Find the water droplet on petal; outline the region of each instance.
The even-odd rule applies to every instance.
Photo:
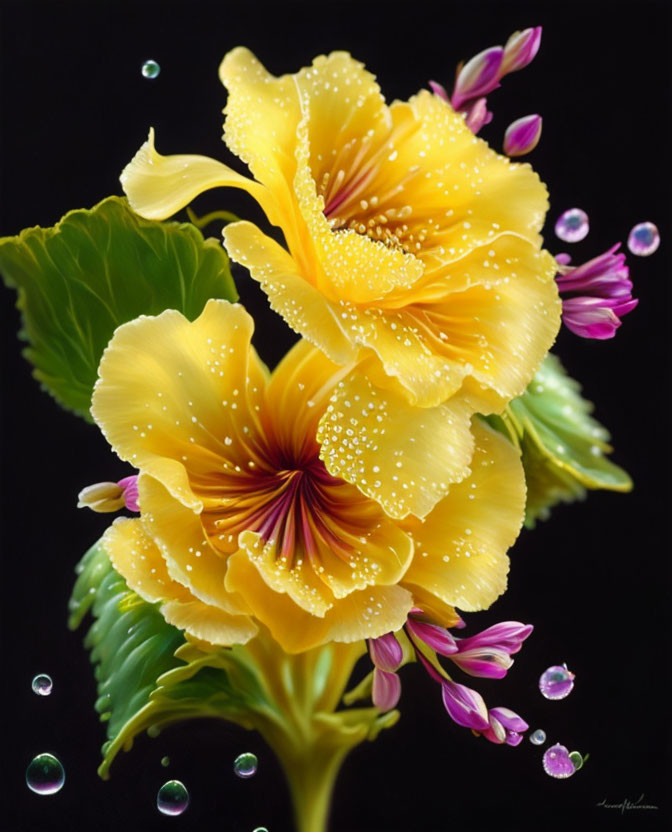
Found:
[[[168,767],[170,764],[170,758],[167,756],[163,756],[165,757],[162,757],[160,762],[163,767]]]
[[[65,772],[61,763],[54,755],[47,753],[42,753],[33,758],[26,770],[26,782],[29,788],[34,792],[41,795],[48,795],[56,793],[63,787],[65,780]]]
[[[655,224],[648,222],[644,222],[634,226],[631,230],[628,237],[627,246],[631,253],[638,256],[648,256],[655,252],[658,248],[660,243],[660,237],[658,229]]]
[[[177,780],[169,780],[160,788],[157,794],[157,808],[163,815],[176,816],[182,814],[187,808],[189,804],[189,795],[187,790],[183,783]]]
[[[557,779],[564,779],[571,776],[575,773],[575,768],[570,758],[567,748],[560,744],[556,744],[551,747],[544,753],[542,762],[544,770],[548,775]]]
[[[161,69],[159,64],[153,60],[148,60],[143,63],[141,70],[143,77],[149,79],[153,79],[157,78],[160,73]]]
[[[573,690],[575,675],[564,666],[552,666],[545,670],[539,680],[539,688],[543,696],[550,700],[557,700],[565,698]]]
[[[588,215],[582,210],[578,208],[572,208],[562,213],[556,222],[555,227],[555,233],[557,237],[566,242],[573,243],[584,239],[587,235],[589,231],[589,222]]]
[[[31,685],[33,692],[42,696],[46,696],[51,694],[53,687],[53,682],[50,676],[46,674],[38,674],[33,679]]]
[[[252,753],[247,752],[239,755],[234,762],[234,771],[236,775],[244,779],[251,777],[256,774],[257,770],[258,762],[257,756]]]
[[[531,733],[529,738],[531,743],[535,745],[542,745],[546,740],[546,733],[542,729],[538,729]]]

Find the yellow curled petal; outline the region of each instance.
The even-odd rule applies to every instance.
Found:
[[[425,517],[447,493],[451,483],[460,481],[468,474],[473,447],[473,439],[470,429],[472,410],[462,398],[456,397],[443,404],[430,408],[412,408],[403,396],[390,391],[377,388],[363,375],[353,372],[337,384],[329,406],[319,425],[318,440],[321,445],[320,456],[331,474],[355,485],[365,494],[379,502],[387,514],[395,518],[402,518],[411,513],[419,517]]]
[[[376,586],[352,593],[346,598],[335,602],[334,606],[322,617],[315,616],[297,606],[287,594],[275,592],[269,587],[245,552],[241,551],[230,557],[227,575],[227,589],[241,593],[253,611],[256,618],[266,625],[285,651],[292,653],[302,652],[329,641],[351,642],[366,638],[374,638],[402,627],[413,604],[413,600],[410,593],[398,586]]]
[[[217,471],[248,463],[248,446],[260,432],[255,409],[263,399],[267,373],[249,346],[254,322],[241,306],[211,299],[198,319],[191,323],[177,311],[168,310],[155,317],[142,316],[117,329],[101,360],[98,379],[93,395],[91,413],[112,446],[120,457],[162,482],[172,495],[194,510],[200,511],[204,503],[197,493],[199,484]]]
[[[188,600],[189,595],[186,589],[170,577],[164,560],[154,540],[147,534],[142,520],[138,518],[117,518],[106,531],[102,539],[102,544],[114,568],[125,580],[129,588],[146,601],[152,603],[170,598]]]
[[[119,179],[134,211],[147,219],[166,219],[191,202],[196,196],[209,189],[219,187],[235,187],[247,191],[272,217],[275,213],[273,196],[265,187],[237,173],[227,166],[211,158],[197,155],[179,155],[163,156],[156,151],[154,145],[154,131],[152,127],[146,141],[123,171]]]
[[[522,524],[525,505],[525,480],[519,452],[510,442],[479,420],[472,426],[476,441],[471,476],[453,487],[424,522],[406,526],[416,542],[414,559],[401,584],[413,592],[420,604],[426,594],[465,611],[473,611],[487,608],[504,592],[509,565],[507,551],[516,539]]]
[[[251,619],[243,615],[232,615],[216,607],[211,606],[197,600],[188,601],[170,601],[163,605],[161,612],[169,624],[184,630],[191,636],[217,646],[228,646],[236,644],[245,644],[258,633],[258,628]]]

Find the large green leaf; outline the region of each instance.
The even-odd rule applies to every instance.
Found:
[[[488,418],[489,422],[506,435],[521,449],[528,490],[525,523],[531,528],[537,519],[547,517],[552,506],[561,501],[568,502],[584,498],[587,489],[630,490],[632,483],[627,473],[608,459],[607,455],[612,451],[607,430],[591,416],[594,406],[580,395],[581,386],[568,376],[557,358],[549,353],[523,395],[511,403],[501,416]]]
[[[34,366],[34,375],[60,403],[88,419],[91,395],[100,358],[116,327],[143,314],[155,315],[168,308],[180,310],[190,321],[198,316],[209,298],[237,299],[225,251],[218,240],[204,238],[191,223],[145,221],[132,212],[123,198],[109,197],[90,210],[71,211],[54,228],[30,228],[15,237],[0,238],[0,270],[7,285],[16,289],[24,326],[21,337],[29,342],[23,354]]]

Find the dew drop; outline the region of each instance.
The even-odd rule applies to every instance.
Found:
[[[170,758],[167,756],[165,756],[161,758],[160,764],[164,767],[168,767],[170,764]]]
[[[555,227],[555,233],[557,237],[566,242],[573,243],[584,239],[587,235],[589,231],[589,222],[588,215],[582,210],[578,208],[572,208],[562,213],[556,222]]]
[[[142,65],[141,72],[143,76],[148,79],[153,79],[157,78],[160,73],[161,69],[160,65],[156,61],[152,60],[146,60]]]
[[[573,775],[576,770],[568,752],[567,748],[560,744],[552,745],[544,754],[542,762],[544,770],[548,775],[557,779],[564,779]]]
[[[65,773],[62,764],[56,757],[49,753],[42,753],[33,758],[26,770],[26,782],[29,788],[34,792],[41,795],[51,795],[61,790],[65,781]]]
[[[234,762],[234,771],[236,775],[244,779],[251,777],[256,774],[257,770],[258,762],[257,756],[252,753],[247,752],[239,755]]]
[[[538,746],[542,745],[546,740],[546,733],[541,729],[536,729],[529,737],[531,743]]]
[[[51,694],[53,687],[53,682],[50,676],[46,674],[38,674],[33,679],[31,685],[33,692],[41,696],[47,696]]]
[[[189,804],[189,795],[187,790],[183,783],[177,780],[169,780],[160,788],[157,794],[157,808],[162,814],[172,816],[181,815],[187,808]]]
[[[550,700],[557,700],[562,699],[570,694],[574,686],[574,681],[575,675],[568,670],[565,664],[561,666],[552,666],[546,669],[539,679],[539,688],[543,696]]]
[[[572,763],[574,767],[575,771],[577,771],[582,768],[585,761],[588,755],[587,754],[585,758],[579,751],[573,751],[569,753],[569,758]]]
[[[265,827],[257,827],[252,831],[255,832],[268,832],[268,829]]]
[[[648,256],[654,253],[658,249],[660,242],[660,237],[658,229],[655,224],[648,222],[636,224],[631,230],[628,237],[627,246],[631,253],[638,256]]]

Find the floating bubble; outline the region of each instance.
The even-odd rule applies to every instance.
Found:
[[[544,770],[548,775],[557,779],[564,779],[573,775],[576,770],[566,747],[560,744],[556,744],[551,747],[544,753],[542,762]]]
[[[644,222],[634,226],[629,233],[627,244],[628,248],[634,255],[641,256],[648,256],[655,252],[658,248],[660,243],[660,237],[658,229],[655,224],[648,222]]]
[[[189,804],[189,795],[187,790],[183,783],[177,780],[169,780],[160,788],[157,794],[157,808],[162,814],[172,816],[181,815],[187,808]]]
[[[579,751],[573,751],[569,753],[569,758],[572,763],[576,772],[581,769],[588,755],[584,758]]]
[[[34,792],[41,795],[50,795],[60,791],[65,781],[65,773],[62,764],[56,757],[49,753],[42,753],[33,758],[26,770],[26,782],[29,788]]]
[[[550,700],[557,700],[565,698],[573,690],[575,675],[569,671],[566,665],[560,666],[551,666],[542,674],[539,680],[539,688],[543,696]]]
[[[535,745],[542,745],[546,740],[546,733],[541,729],[537,729],[533,732],[532,732],[529,738],[531,743]]]
[[[252,753],[247,752],[239,755],[234,762],[234,771],[236,775],[244,779],[251,777],[256,774],[258,765],[258,758]]]
[[[589,222],[588,215],[582,210],[578,208],[572,208],[562,213],[556,222],[555,227],[555,233],[557,237],[566,242],[573,243],[584,239],[587,235],[589,231]]]
[[[141,70],[143,77],[149,79],[153,79],[157,78],[160,73],[161,69],[159,64],[153,60],[148,60],[143,63]]]
[[[258,827],[254,829],[253,832],[268,832],[268,829],[265,827]]]
[[[53,687],[53,682],[50,676],[46,674],[38,674],[33,678],[31,686],[34,693],[42,696],[46,696],[51,694]]]
[[[162,757],[160,762],[163,767],[168,767],[170,764],[170,758],[167,756],[163,756],[165,757]]]

